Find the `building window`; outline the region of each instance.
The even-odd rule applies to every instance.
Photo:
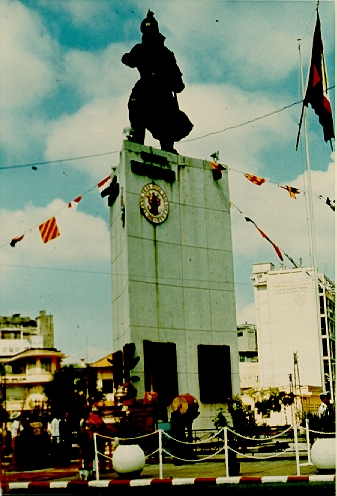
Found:
[[[108,394],[113,392],[113,380],[111,379],[103,379],[102,382],[102,393],[104,394]]]
[[[160,404],[168,406],[178,394],[177,358],[176,353],[176,344],[168,342],[154,342],[147,340],[143,340],[144,360],[145,391],[151,391],[151,388],[158,393],[158,400]]]
[[[51,372],[51,359],[41,359],[41,370],[45,372]]]
[[[228,399],[232,397],[231,374],[230,351],[230,347],[225,345],[198,345],[198,369],[199,375],[200,401],[205,404],[220,403],[226,403]]]
[[[325,317],[321,317],[321,331],[323,335],[326,335],[326,321]]]

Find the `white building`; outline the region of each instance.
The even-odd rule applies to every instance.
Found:
[[[278,387],[286,390],[291,382],[298,388],[303,387],[314,387],[329,390],[333,394],[335,382],[335,321],[334,298],[334,283],[322,274],[318,274],[319,286],[319,306],[318,310],[317,289],[314,282],[314,272],[312,268],[298,268],[274,270],[274,265],[270,263],[253,264],[253,282],[255,299],[259,365],[259,380],[261,388]]]
[[[53,316],[47,315],[45,311],[40,311],[39,316],[34,320],[28,317],[17,314],[10,316],[0,316],[0,365],[1,369],[0,380],[0,400],[10,414],[17,411],[28,410],[38,405],[46,406],[47,399],[44,393],[44,386],[53,379],[53,373],[60,369],[61,362],[64,357],[63,353],[54,348],[54,339]]]
[[[239,358],[240,389],[242,395],[248,389],[255,389],[259,387],[259,375],[258,352],[257,339],[256,326],[251,324],[246,323],[237,327]]]
[[[54,340],[53,317],[50,315],[46,315],[46,311],[40,311],[39,315],[34,321],[28,317],[24,317],[19,314],[15,314],[11,316],[0,316],[0,357],[6,357],[15,355],[31,348],[54,348]]]

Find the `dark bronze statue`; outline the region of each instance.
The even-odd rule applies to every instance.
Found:
[[[150,131],[154,138],[159,140],[162,150],[177,153],[174,147],[174,142],[179,141],[189,134],[193,126],[185,113],[180,110],[176,94],[181,92],[185,87],[182,78],[182,74],[177,64],[174,54],[164,45],[165,37],[159,32],[158,23],[149,9],[146,18],[142,21],[140,29],[143,34],[141,43],[135,45],[130,52],[123,55],[122,62],[129,67],[138,69],[140,77],[132,90],[128,104],[130,124],[132,129],[129,139],[140,144],[144,144],[146,128]]]

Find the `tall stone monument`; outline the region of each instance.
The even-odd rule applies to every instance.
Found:
[[[111,263],[112,287],[113,351],[121,350],[126,343],[135,343],[140,360],[133,372],[141,378],[137,385],[139,398],[147,391],[157,391],[162,404],[169,405],[178,394],[190,394],[199,400],[200,415],[194,424],[194,428],[211,428],[219,405],[226,403],[228,398],[239,393],[239,373],[229,195],[227,170],[222,171],[222,180],[214,180],[210,163],[204,160],[185,157],[125,140],[113,183],[115,192],[109,201],[111,212]]]

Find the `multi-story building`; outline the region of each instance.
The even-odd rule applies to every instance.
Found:
[[[329,390],[333,396],[335,385],[335,312],[334,308],[335,296],[335,284],[322,274],[318,274],[318,287],[315,283],[314,270],[310,268],[275,269],[272,263],[253,264],[253,273],[252,277],[255,299],[259,365],[259,380],[261,388],[276,387],[283,389],[293,387],[295,393],[299,393],[303,390]]]
[[[52,380],[54,372],[60,369],[61,362],[64,357],[63,353],[54,348],[54,340],[53,319],[52,315],[46,315],[45,311],[41,311],[39,316],[35,320],[15,314],[10,317],[0,317],[0,357],[1,379],[1,399],[5,408],[10,414],[16,411],[31,409],[37,405],[44,405],[47,399],[44,393],[44,385]]]
[[[9,317],[5,316],[0,316],[0,356],[11,356],[17,353],[24,351],[25,349],[37,347],[40,348],[54,348],[54,339],[53,316],[47,315],[45,311],[40,311],[40,315],[34,320],[30,319],[30,317],[23,317],[19,314],[15,314]]]
[[[255,325],[246,323],[237,327],[239,358],[240,391],[243,395],[245,390],[259,387],[259,375],[258,352],[256,327]]]

